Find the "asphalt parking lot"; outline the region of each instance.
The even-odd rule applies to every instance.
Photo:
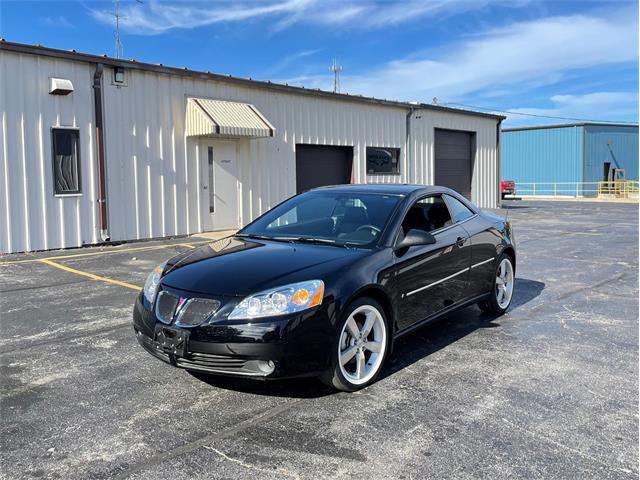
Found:
[[[204,240],[196,237],[95,248],[2,257],[0,269],[1,478],[204,478],[463,478],[577,478],[638,478],[638,204],[509,201],[503,210],[514,223],[519,254],[514,302],[509,314],[494,320],[473,306],[400,340],[378,383],[356,394],[335,393],[313,380],[254,382],[193,375],[160,362],[137,345],[129,318],[136,291],[155,264]]]

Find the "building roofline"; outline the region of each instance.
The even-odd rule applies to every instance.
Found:
[[[421,109],[490,118],[499,121],[503,121],[506,117],[500,115],[428,104],[396,101],[343,93],[337,93],[316,89],[312,89],[290,85],[214,73],[207,71],[200,71],[142,62],[131,60],[113,58],[105,55],[96,55],[79,52],[75,50],[63,50],[41,46],[10,42],[0,38],[0,49],[17,53],[45,56],[83,62],[141,70],[170,75],[175,75],[206,80],[210,80],[261,88],[288,93],[316,96],[336,100],[351,101],[403,108]]]
[[[580,122],[578,123],[554,124],[549,125],[527,126],[523,127],[503,128],[502,131],[505,132],[521,131],[536,130],[548,129],[567,128],[575,127],[596,126],[619,127],[632,127],[638,128],[639,125],[636,123],[617,123],[595,122]]]

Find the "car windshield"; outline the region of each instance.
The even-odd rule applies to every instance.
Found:
[[[371,247],[376,244],[394,209],[402,197],[398,195],[368,193],[324,191],[312,191],[294,197],[273,209],[240,231],[238,235],[257,238],[346,246]]]

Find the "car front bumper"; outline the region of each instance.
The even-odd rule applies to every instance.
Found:
[[[285,378],[317,375],[325,371],[329,363],[330,345],[334,344],[335,330],[333,318],[329,313],[335,309],[325,304],[316,309],[292,315],[257,320],[253,322],[243,321],[219,321],[194,327],[178,327],[174,325],[166,325],[156,319],[154,312],[146,306],[141,293],[136,300],[133,313],[133,324],[138,342],[153,356],[176,367],[214,374],[261,378]],[[185,337],[185,341],[177,348],[162,343],[162,331]]]

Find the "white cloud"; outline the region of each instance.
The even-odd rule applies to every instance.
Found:
[[[353,93],[408,100],[429,100],[435,96],[443,100],[451,100],[488,89],[495,90],[506,86],[525,90],[533,86],[557,83],[566,73],[600,65],[606,77],[606,66],[628,62],[638,62],[638,36],[637,15],[625,10],[610,17],[579,15],[552,17],[514,24],[484,33],[420,58],[398,59],[366,74],[343,76],[344,90]]]
[[[429,101],[437,96],[441,103],[474,97],[492,98],[490,103],[506,107],[501,98],[527,94],[538,88],[581,78],[588,69],[601,69],[600,78],[606,79],[610,68],[616,66],[638,66],[638,37],[637,8],[611,4],[608,9],[591,13],[548,17],[512,23],[502,27],[485,30],[427,51],[415,51],[367,71],[351,73],[347,63],[341,81],[343,91],[389,99]],[[225,23],[268,20],[274,29],[283,29],[298,23],[311,23],[345,28],[378,29],[426,18],[458,14],[497,3],[506,6],[519,6],[528,1],[508,2],[501,0],[409,0],[402,2],[367,0],[261,0],[201,2],[184,2],[149,0],[142,5],[132,2],[123,9],[123,29],[136,34],[158,34],[174,29],[185,29]],[[594,87],[595,93],[583,95],[560,95],[549,99],[550,107],[533,110],[557,116],[585,116],[599,118],[615,116],[637,118],[637,94],[605,91],[607,87]],[[296,52],[270,68],[267,74],[274,75],[289,69],[298,72],[298,76],[280,81],[312,88],[331,89],[331,78],[325,66],[317,69],[307,61],[304,68],[291,68],[297,61],[310,57],[315,51]],[[114,20],[110,10],[93,10],[95,18],[109,24]]]
[[[267,69],[261,72],[262,78],[269,78],[278,73],[296,66],[297,63],[302,62],[307,62],[309,58],[323,50],[321,49],[312,49],[292,53],[286,56],[281,60],[277,62]]]
[[[121,9],[122,18],[121,25],[123,29],[132,33],[153,35],[177,28],[194,28],[221,23],[232,22],[237,22],[276,15],[293,14],[303,10],[315,0],[290,0],[274,2],[251,2],[245,3],[229,1],[191,3],[181,2],[163,2],[151,0],[147,3],[141,4],[131,4]],[[108,24],[113,24],[113,11],[104,10],[91,10],[91,14],[100,22]]]
[[[563,122],[560,118],[555,119],[534,117],[530,114],[551,117],[565,117],[567,121],[572,121],[568,117],[590,120],[599,120],[616,121],[633,119],[638,120],[638,102],[639,98],[637,92],[594,92],[581,95],[554,95],[550,99],[551,106],[545,108],[531,107],[509,108],[515,114],[506,114],[505,126],[544,124]],[[525,113],[529,115],[517,115],[517,113]]]
[[[121,6],[121,27],[130,33],[152,35],[159,34],[174,29],[188,29],[223,23],[229,23],[269,18],[274,20],[274,29],[281,30],[297,23],[319,24],[354,29],[383,28],[427,17],[440,16],[463,13],[470,10],[479,10],[490,4],[497,3],[509,6],[518,6],[530,0],[410,0],[401,1],[351,0],[247,0],[243,1],[223,0],[212,2],[185,2],[150,0],[142,4],[132,2]],[[113,11],[109,9],[91,9],[91,13],[94,18],[105,24],[113,24]]]
[[[71,28],[75,28],[75,25],[69,21],[66,17],[61,15],[53,17],[45,17],[41,20],[47,25],[53,27]]]
[[[406,0],[399,2],[382,2],[371,5],[362,17],[356,27],[387,27],[427,17],[438,17],[463,14],[470,11],[481,10],[492,4],[500,4],[506,7],[516,8],[527,4],[530,0]]]

